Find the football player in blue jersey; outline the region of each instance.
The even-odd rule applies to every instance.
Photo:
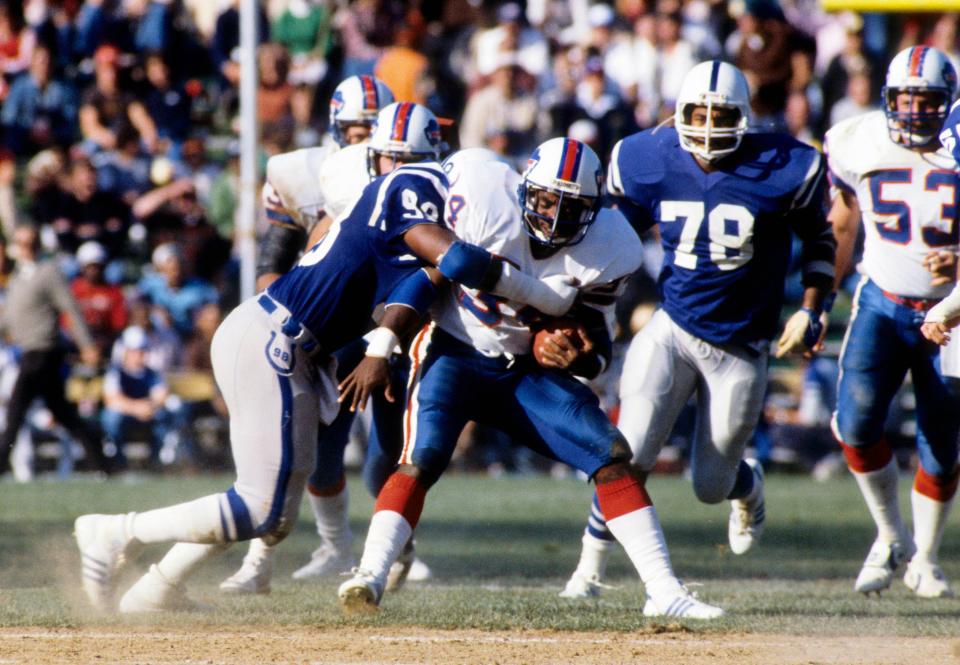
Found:
[[[392,104],[379,113],[376,131],[386,136],[368,151],[373,179],[358,200],[333,223],[328,233],[266,291],[240,304],[222,323],[213,339],[211,352],[215,378],[229,409],[231,447],[238,478],[228,491],[153,511],[115,515],[84,515],[75,520],[75,536],[81,555],[83,588],[95,608],[111,611],[116,573],[144,544],[176,542],[172,549],[124,594],[117,609],[131,613],[192,607],[182,584],[198,566],[236,541],[262,537],[271,545],[286,537],[296,520],[304,486],[314,467],[318,423],[329,424],[339,411],[336,363],[330,355],[365,332],[376,305],[385,304],[384,317],[368,338],[367,356],[387,357],[398,344],[398,334],[423,311],[434,294],[433,280],[423,267],[434,266],[446,278],[526,303],[548,314],[561,315],[572,305],[577,292],[567,279],[534,279],[481,248],[461,241],[439,221],[447,190],[447,180],[437,161],[441,141],[438,121],[427,108],[411,103]]]
[[[822,304],[832,285],[835,242],[825,216],[825,167],[820,153],[784,134],[750,133],[749,89],[742,73],[734,65],[710,60],[694,67],[683,80],[675,110],[674,127],[644,131],[621,140],[613,149],[607,181],[608,191],[639,232],[657,226],[665,254],[658,285],[662,303],[648,324],[635,336],[628,351],[621,380],[619,426],[633,450],[634,462],[649,473],[685,404],[696,395],[696,428],[690,456],[694,495],[705,504],[731,500],[728,534],[730,549],[738,555],[750,550],[760,536],[764,525],[763,473],[759,463],[741,457],[761,414],[767,382],[768,353],[779,321],[793,233],[802,240],[803,307],[790,317],[776,346],[776,356],[811,351],[820,337]],[[565,597],[597,596],[613,539],[595,500],[582,540],[580,563],[561,595]],[[651,549],[645,566],[669,574],[666,545]],[[650,541],[664,543],[655,515],[646,534]]]
[[[957,195],[960,190],[960,172],[949,145],[941,146],[937,139],[957,91],[957,76],[947,55],[933,48],[918,45],[901,51],[890,62],[883,91],[883,108],[839,123],[827,132],[825,143],[835,195],[830,214],[837,238],[837,278],[845,276],[862,217],[865,244],[851,317],[840,355],[840,376],[832,428],[878,530],[853,587],[864,594],[888,589],[898,568],[906,564],[903,581],[918,597],[952,597],[955,593],[939,565],[938,552],[960,475],[957,463],[960,419],[955,342],[940,349],[923,337],[950,319],[950,290],[956,279],[952,264],[949,279],[943,279],[941,259],[956,257],[959,233]],[[919,462],[911,490],[912,534],[899,513],[898,464],[884,433],[889,407],[909,370],[916,400],[917,454]]]

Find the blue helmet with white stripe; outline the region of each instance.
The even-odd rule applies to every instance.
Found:
[[[698,64],[688,72],[682,83],[675,107],[674,123],[683,149],[709,162],[714,161],[737,150],[750,124],[750,92],[745,76],[736,66],[714,59]],[[698,106],[706,109],[705,122],[694,117],[694,111]],[[722,111],[715,115],[714,110]]]
[[[552,247],[561,247],[573,245],[581,241],[594,220],[599,209],[602,183],[602,166],[596,153],[586,144],[570,138],[555,138],[542,143],[532,154],[523,175],[523,180],[518,189],[518,196],[526,231],[537,244]]]
[[[948,57],[937,49],[924,46],[915,46],[902,50],[890,62],[882,95],[890,139],[907,147],[925,146],[935,139],[948,114],[949,107],[957,93],[957,74]],[[906,95],[905,99],[898,101],[900,95]]]

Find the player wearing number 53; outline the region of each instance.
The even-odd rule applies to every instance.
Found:
[[[731,64],[711,60],[695,66],[683,80],[676,107],[673,128],[657,128],[630,136],[614,146],[607,179],[608,192],[640,233],[657,225],[665,253],[659,284],[662,305],[631,343],[622,372],[620,426],[641,469],[649,473],[687,400],[696,393],[696,431],[691,454],[692,485],[699,501],[712,504],[731,499],[728,535],[732,552],[745,553],[759,537],[764,525],[763,473],[756,461],[740,459],[759,419],[767,383],[768,353],[779,323],[787,268],[790,262],[792,233],[802,240],[803,306],[789,320],[777,344],[776,355],[811,351],[820,337],[820,307],[833,282],[835,243],[825,217],[825,166],[820,153],[786,135],[750,131],[750,96],[745,76]],[[635,558],[649,598],[645,613],[710,619],[719,613],[689,614],[689,602],[664,607],[659,599],[672,597],[666,590],[675,584],[660,527],[651,505],[646,537],[649,546]],[[568,597],[596,596],[613,538],[595,500],[585,532],[580,563],[561,595]]]
[[[957,194],[960,183],[956,161],[936,140],[957,90],[957,78],[949,59],[936,49],[920,46],[903,50],[890,62],[883,94],[883,109],[841,123],[829,130],[826,139],[831,180],[836,192],[830,214],[837,237],[837,278],[844,276],[862,215],[865,241],[861,271],[863,275],[854,295],[852,315],[840,357],[841,372],[833,428],[879,531],[854,585],[857,591],[867,593],[888,588],[899,565],[909,562],[903,580],[921,598],[954,595],[937,562],[938,549],[957,484],[957,442],[960,418],[956,380],[942,361],[954,350],[946,348],[946,355],[922,337],[923,320],[934,321],[946,306],[936,304],[950,292],[955,276],[946,279],[938,267],[941,256],[958,252]],[[909,534],[898,511],[897,463],[883,434],[888,407],[909,369],[916,398],[918,467],[911,494],[914,535]]]

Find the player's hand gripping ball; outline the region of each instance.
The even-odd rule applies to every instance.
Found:
[[[586,336],[581,324],[571,318],[552,318],[545,321],[542,327],[535,333],[532,344],[532,352],[535,359],[541,366],[551,368],[566,369],[585,352],[589,352],[592,348],[592,344]]]

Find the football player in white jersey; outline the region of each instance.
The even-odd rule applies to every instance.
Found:
[[[837,407],[831,424],[879,532],[853,587],[863,594],[888,589],[899,566],[907,564],[903,582],[920,597],[946,597],[954,593],[938,563],[938,550],[957,485],[957,441],[960,424],[957,385],[943,373],[939,349],[922,337],[921,326],[927,313],[950,292],[952,285],[938,278],[931,260],[942,253],[955,254],[958,247],[957,194],[960,183],[956,161],[936,140],[957,89],[957,76],[947,56],[935,49],[918,45],[899,52],[889,64],[883,95],[883,109],[842,122],[827,132],[826,147],[835,195],[830,214],[837,240],[837,285],[847,271],[861,215],[866,233],[860,280],[854,295],[852,315],[841,352]],[[909,532],[898,510],[898,465],[883,431],[889,405],[909,370],[916,399],[918,468],[911,493],[913,535]]]
[[[642,231],[656,224],[665,254],[658,285],[662,303],[649,322],[635,335],[625,358],[620,387],[620,428],[632,448],[635,464],[650,473],[684,406],[695,396],[696,424],[690,453],[692,485],[698,501],[714,504],[730,500],[727,535],[732,553],[743,554],[757,542],[766,521],[762,469],[756,460],[743,460],[743,452],[759,420],[766,392],[769,343],[776,333],[783,304],[784,282],[794,234],[802,240],[803,308],[790,317],[777,344],[776,356],[805,351],[815,345],[819,334],[819,305],[833,283],[834,242],[824,213],[825,167],[820,153],[782,133],[750,132],[750,94],[744,74],[728,63],[708,61],[695,66],[684,79],[676,105],[674,125],[631,135],[615,146],[609,167],[608,190],[630,221]],[[583,535],[581,558],[561,596],[575,598],[598,596],[613,540],[595,501]],[[663,543],[663,535],[653,512],[647,539]],[[666,606],[658,605],[669,615],[687,616],[684,605]],[[657,568],[646,574],[657,580]]]
[[[669,559],[645,536],[653,506],[629,462],[630,453],[622,436],[601,411],[596,396],[574,376],[593,377],[603,370],[610,356],[613,306],[626,278],[640,266],[640,241],[620,212],[599,208],[602,175],[599,160],[590,148],[575,140],[559,138],[543,143],[532,155],[522,178],[500,163],[448,164],[450,185],[444,219],[461,239],[478,244],[524,270],[540,276],[566,275],[580,285],[580,303],[566,332],[554,332],[540,340],[539,361],[529,353],[539,317],[531,308],[476,290],[453,285],[432,309],[434,322],[417,335],[410,350],[413,363],[405,422],[406,437],[400,468],[388,481],[378,497],[361,561],[353,578],[340,586],[339,597],[347,611],[375,608],[381,600],[387,569],[419,519],[426,493],[446,468],[464,422],[473,419],[511,433],[538,451],[564,461],[585,472],[596,484],[602,512],[642,576],[661,573],[649,561],[669,567]],[[672,607],[690,607],[707,616],[723,612],[692,597],[670,572],[673,584],[662,584],[647,613],[660,616]]]
[[[269,159],[263,193],[263,203],[269,225],[257,253],[257,288],[262,291],[291,268],[302,250],[313,245],[370,181],[366,165],[367,145],[378,111],[394,102],[393,94],[383,82],[370,75],[348,77],[337,86],[330,100],[328,133],[320,146],[277,155]],[[309,562],[293,573],[295,580],[340,573],[353,566],[352,535],[347,516],[348,494],[343,474],[341,448],[329,443],[319,448],[316,471],[307,486],[307,495],[322,543],[313,553]],[[257,538],[252,540],[239,570],[220,584],[221,590],[231,593],[269,593],[273,567],[274,547]],[[346,414],[321,432],[322,440],[346,439],[353,418]]]

